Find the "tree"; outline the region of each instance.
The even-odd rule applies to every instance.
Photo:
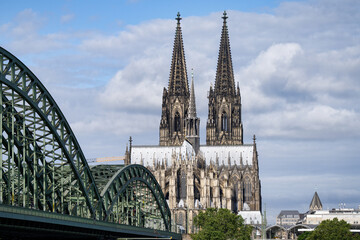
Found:
[[[353,235],[350,231],[350,224],[349,224],[343,220],[339,221],[336,217],[332,220],[326,220],[322,221],[318,227],[305,239],[310,240],[350,240],[359,239],[358,236]]]
[[[309,236],[310,236],[312,232],[304,232],[298,236],[298,240],[307,240]]]
[[[232,240],[250,240],[251,238],[252,226],[244,225],[244,221],[241,216],[230,212],[231,211],[227,209],[223,209],[207,208],[205,212],[200,212],[194,219],[194,225],[200,229],[198,233],[190,235],[193,240],[223,240],[227,239]]]

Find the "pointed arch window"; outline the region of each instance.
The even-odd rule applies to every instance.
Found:
[[[177,173],[177,201],[178,203],[181,199],[185,200],[187,196],[187,176],[185,170],[183,170],[179,169]]]
[[[237,213],[239,209],[238,208],[239,199],[238,196],[239,190],[239,186],[237,182],[235,183],[234,181],[234,185],[232,190],[231,203],[231,210],[236,213]],[[233,179],[233,181],[235,180],[236,182],[236,179]]]
[[[221,116],[221,130],[224,131],[228,131],[228,118],[226,112],[224,111]]]
[[[225,208],[226,207],[223,201],[223,191],[221,187],[220,188],[219,194],[220,196],[220,208]]]
[[[251,183],[249,179],[247,178],[245,181],[244,186],[244,190],[243,188],[244,194],[243,192],[244,197],[244,201],[246,202],[250,202],[252,197],[252,195],[251,191],[252,191],[251,187]]]
[[[180,119],[180,115],[177,111],[175,114],[174,121],[174,131],[176,132],[180,131],[181,126],[180,123],[181,122]]]
[[[189,135],[194,135],[193,132],[193,119],[190,119],[189,124],[188,136]]]
[[[197,121],[194,121],[194,135],[198,135],[198,132]]]

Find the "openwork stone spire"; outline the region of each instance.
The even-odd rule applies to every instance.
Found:
[[[211,87],[208,95],[209,105],[206,140],[207,145],[243,145],[243,131],[241,119],[241,101],[240,88],[235,89],[235,85],[232,62],[229,37],[227,25],[227,13],[224,11],[222,19],[223,21],[217,67],[214,89]]]
[[[176,19],[177,23],[171,65],[168,89],[164,88],[163,93],[162,114],[160,124],[159,144],[162,146],[178,146],[182,144],[185,138],[186,133],[185,120],[188,115],[190,91],[189,90],[186,66],[185,56],[182,36],[180,23],[181,19],[179,12]]]
[[[223,21],[223,25],[222,29],[220,46],[219,51],[217,69],[215,83],[215,94],[220,95],[235,96],[235,86],[233,70],[231,54],[229,38],[228,30],[227,25],[227,15],[225,10],[222,17]]]
[[[177,96],[189,96],[189,92],[187,74],[185,56],[183,44],[182,33],[180,23],[181,20],[180,13],[178,13],[176,18],[177,24],[174,43],[173,50],[172,60],[170,72],[169,82],[169,86],[168,91],[170,96],[176,95]]]

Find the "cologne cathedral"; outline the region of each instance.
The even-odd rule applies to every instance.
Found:
[[[226,208],[236,213],[243,211],[254,211],[261,212],[261,186],[259,175],[258,155],[254,136],[252,144],[243,144],[243,129],[241,111],[241,98],[239,86],[235,87],[235,83],[227,24],[227,15],[224,11],[219,53],[214,87],[210,87],[208,98],[208,117],[206,125],[206,145],[200,145],[200,120],[197,116],[193,76],[190,87],[189,86],[180,20],[180,14],[178,14],[168,87],[163,89],[162,106],[162,111],[159,130],[159,145],[147,146],[138,146],[130,144],[130,148],[126,150],[126,164],[134,163],[141,164],[149,168],[157,179],[168,202],[175,223],[178,227],[186,232],[194,232],[193,218],[200,211],[209,207]]]

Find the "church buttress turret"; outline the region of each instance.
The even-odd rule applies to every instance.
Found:
[[[199,134],[200,120],[197,116],[196,109],[195,93],[194,86],[194,81],[193,72],[192,74],[191,89],[189,103],[188,114],[186,120],[185,118],[186,134],[186,138],[192,145],[193,146],[196,153],[198,152],[200,145],[200,138]]]

